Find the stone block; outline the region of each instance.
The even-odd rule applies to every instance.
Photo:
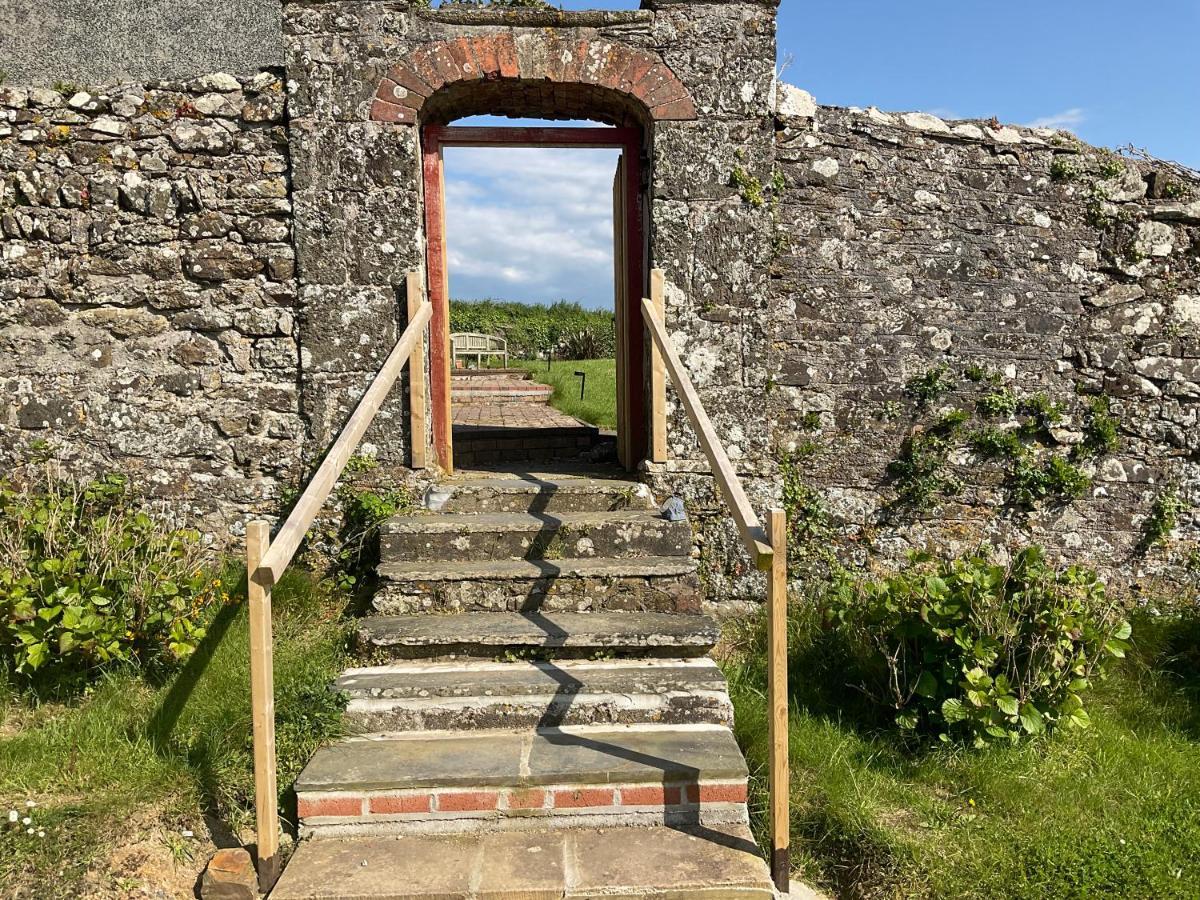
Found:
[[[202,900],[258,900],[258,880],[250,854],[244,848],[225,848],[217,851],[210,860],[201,879],[200,894]]]

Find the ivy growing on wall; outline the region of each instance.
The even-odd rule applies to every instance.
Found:
[[[970,450],[982,460],[999,466],[1002,472],[1006,504],[1020,513],[1045,505],[1069,503],[1085,494],[1091,482],[1079,464],[1112,452],[1118,445],[1118,424],[1107,397],[1093,397],[1079,413],[1082,434],[1065,454],[1057,448],[1064,446],[1067,405],[1041,392],[1025,394],[1001,383],[999,376],[973,364],[964,368],[961,383],[948,364],[939,364],[907,380],[905,393],[915,405],[915,421],[887,470],[897,496],[888,507],[889,514],[923,512],[961,493],[963,484],[950,463],[951,454],[960,449]],[[953,391],[967,394],[962,403],[941,409],[931,418],[928,410]]]

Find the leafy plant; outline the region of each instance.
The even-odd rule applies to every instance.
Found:
[[[462,301],[457,300],[450,303],[451,330],[502,335],[507,339],[510,357],[516,359],[537,359],[549,351],[562,355],[564,337],[588,329],[596,344],[588,349],[596,355],[590,358],[609,358],[615,356],[615,316],[611,310],[586,310],[577,303],[561,301],[548,305],[515,303],[494,300]]]
[[[978,747],[997,740],[1013,742],[1061,725],[1085,727],[1090,723],[1082,698],[1095,678],[1102,677],[1109,660],[1124,656],[1132,629],[1093,571],[1074,566],[1059,570],[1049,564],[1039,546],[1023,549],[1007,566],[979,555],[938,562],[917,556],[904,571],[878,580],[860,580],[844,571],[832,586],[827,599],[835,626],[846,641],[861,688],[877,703],[891,710],[900,728],[949,740],[963,738]]]
[[[565,332],[560,341],[559,350],[562,357],[572,360],[585,360],[601,358],[605,351],[602,335],[592,325]]]
[[[947,365],[938,365],[922,373],[909,379],[905,386],[905,392],[922,406],[926,405],[936,400],[954,388],[955,384]]]
[[[1027,453],[1017,457],[1009,474],[1008,482],[1013,502],[1020,506],[1031,507],[1040,501],[1047,500],[1061,502],[1082,497],[1091,481],[1085,474],[1063,457],[1053,454],[1040,461]]]
[[[998,428],[990,426],[985,426],[974,431],[971,435],[969,441],[972,448],[987,458],[1014,458],[1018,456],[1025,450],[1015,431]]]
[[[977,402],[978,409],[983,415],[993,418],[1011,416],[1016,413],[1020,402],[1019,398],[1012,389],[1005,387],[988,393],[979,398]]]
[[[69,692],[80,688],[100,671],[121,664],[170,664],[189,656],[203,636],[210,609],[226,596],[219,579],[211,579],[204,570],[209,558],[196,532],[176,527],[130,490],[124,477],[113,473],[87,482],[62,477],[46,466],[36,482],[22,486],[0,483],[0,653],[10,667],[34,687]]]
[[[1043,391],[1021,398],[1018,409],[1030,418],[1022,424],[1021,429],[1023,433],[1029,436],[1048,434],[1052,427],[1061,423],[1064,413],[1063,405],[1051,400]]]
[[[1093,398],[1085,415],[1084,426],[1084,440],[1076,449],[1076,456],[1082,458],[1095,458],[1116,450],[1118,446],[1118,420],[1111,414],[1111,402],[1107,396],[1102,395]]]
[[[1050,166],[1050,175],[1052,180],[1058,182],[1067,182],[1075,180],[1079,174],[1078,170],[1072,161],[1062,156],[1056,156]]]
[[[894,481],[897,492],[896,505],[922,511],[930,507],[936,495],[956,495],[961,489],[961,482],[953,476],[943,472],[950,446],[947,437],[932,431],[915,431],[906,438],[896,459],[889,463],[887,471]]]
[[[1179,515],[1188,508],[1174,486],[1168,485],[1156,495],[1151,504],[1151,508],[1143,527],[1143,535],[1138,548],[1143,552],[1166,539],[1177,524]]]
[[[344,515],[341,533],[341,546],[337,557],[341,587],[349,589],[359,582],[363,574],[373,568],[377,562],[379,529],[382,523],[393,516],[412,512],[416,507],[416,499],[408,487],[400,486],[379,491],[360,487],[351,482],[339,487],[337,495]]]

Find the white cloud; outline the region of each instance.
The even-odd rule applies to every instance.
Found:
[[[1075,128],[1082,124],[1086,118],[1084,109],[1079,107],[1073,107],[1057,113],[1039,118],[1027,123],[1028,127],[1040,128],[1069,129]]]
[[[452,296],[464,298],[490,296],[513,300],[544,301],[573,298],[593,307],[612,305],[612,187],[617,151],[537,148],[448,148],[446,152],[446,212],[449,271]]]

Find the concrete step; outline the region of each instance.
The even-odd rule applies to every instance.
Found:
[[[692,533],[688,521],[667,521],[656,510],[632,510],[562,513],[492,513],[397,516],[382,524],[380,537],[381,559],[383,563],[425,561],[459,561],[489,559],[562,559],[595,557],[618,558],[657,556],[689,556],[692,545]]]
[[[380,584],[371,604],[377,612],[388,615],[403,615],[431,611],[546,611],[624,610],[697,614],[701,611],[701,590],[696,563],[686,556],[627,559],[485,560],[465,562],[393,562],[379,565]]]
[[[585,658],[600,655],[616,655],[664,658],[702,657],[719,639],[719,626],[708,616],[631,612],[549,613],[477,612],[448,615],[369,616],[360,621],[357,637],[360,651],[372,662],[401,659],[496,658],[508,655],[541,658]]]
[[[452,382],[467,381],[474,379],[508,378],[519,380],[526,380],[531,378],[531,373],[525,369],[505,368],[463,368],[452,370]]]
[[[455,732],[429,731],[347,739],[317,751],[295,783],[302,833],[340,833],[444,831],[528,826],[532,820],[549,828],[604,824],[733,824],[746,822],[747,767],[730,729],[721,725],[647,725],[565,727],[539,730]]]
[[[566,831],[535,829],[513,832],[332,839],[301,842],[271,896],[275,900],[441,900],[445,898],[488,898],[494,900],[613,897],[682,900],[770,900],[774,896],[767,868],[747,828],[740,825],[689,832],[667,827],[626,828],[583,828]]]
[[[448,482],[436,486],[438,490],[452,491],[451,495],[437,510],[446,513],[477,513],[484,512],[549,513],[599,511],[611,511],[623,509],[654,509],[656,505],[648,487],[639,482],[606,478],[540,478],[532,476],[475,478]]]
[[[733,714],[724,677],[711,658],[684,660],[564,660],[552,662],[510,662],[470,661],[447,663],[413,663],[349,669],[338,678],[335,687],[349,697],[346,719],[355,732],[398,732],[424,730],[453,730],[607,724],[674,724],[699,723],[733,725]]]

